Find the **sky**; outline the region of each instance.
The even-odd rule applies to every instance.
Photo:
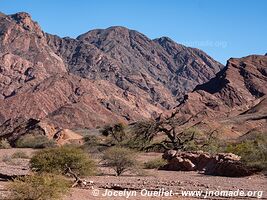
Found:
[[[11,14],[22,11],[27,12],[32,16],[33,20],[37,21],[45,32],[58,35],[62,37],[68,36],[74,38],[81,34],[93,29],[100,28],[106,28],[112,26],[122,26],[139,31],[152,39],[164,36],[166,36],[181,44],[188,46],[199,48],[207,53],[216,60],[224,64],[231,56],[236,58],[254,54],[267,54],[267,0],[0,0],[0,12],[7,14]]]

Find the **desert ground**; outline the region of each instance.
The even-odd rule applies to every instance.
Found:
[[[233,178],[214,176],[209,176],[196,172],[187,172],[167,171],[151,169],[147,170],[143,170],[137,174],[130,173],[117,177],[113,173],[112,169],[102,166],[96,155],[94,155],[96,162],[99,163],[98,171],[98,175],[84,178],[89,181],[93,181],[93,185],[85,188],[72,188],[69,193],[65,195],[64,200],[95,200],[114,199],[118,200],[127,199],[127,197],[120,193],[123,196],[117,196],[119,191],[126,191],[131,192],[129,199],[141,200],[150,199],[162,199],[166,200],[179,199],[197,199],[204,198],[206,191],[232,191],[243,190],[244,192],[251,191],[263,191],[261,199],[267,199],[266,190],[267,182],[267,178],[264,174],[259,174],[248,177],[238,178]],[[2,149],[0,152],[0,166],[3,166],[3,158],[18,151],[23,151],[30,156],[37,150],[29,149]],[[143,162],[162,156],[160,153],[140,153],[138,156],[138,161]],[[160,189],[168,192],[172,191],[174,195],[168,196],[167,192],[160,196],[148,196],[143,189],[150,191],[159,191]],[[183,191],[196,191],[202,191],[202,197],[183,197],[181,193]],[[5,195],[6,191],[5,187],[8,183],[5,181],[0,181],[0,197]],[[253,197],[241,197],[227,198],[230,199],[256,199],[258,193]],[[206,199],[227,199],[224,197],[210,196]],[[106,192],[106,188],[112,196],[103,196]],[[123,194],[127,195],[126,192]],[[142,196],[141,191],[143,191]]]

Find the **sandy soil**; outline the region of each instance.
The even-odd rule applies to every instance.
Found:
[[[263,175],[254,175],[249,177],[237,178],[220,177],[214,176],[209,176],[196,172],[176,172],[156,170],[143,170],[141,174],[137,175],[129,173],[120,177],[116,177],[110,168],[103,167],[99,166],[99,176],[86,177],[86,180],[93,181],[93,186],[89,186],[86,188],[73,188],[69,193],[65,195],[64,200],[114,200],[131,199],[135,200],[158,199],[170,200],[177,199],[193,199],[192,197],[188,198],[181,195],[181,191],[202,191],[202,195],[205,195],[206,191],[234,191],[241,190],[245,192],[250,191],[263,191],[262,199],[267,199],[267,177]],[[139,155],[139,161],[144,162],[161,156],[161,154],[155,153],[144,153]],[[166,192],[172,192],[175,196],[168,196],[169,193],[164,193],[159,196],[147,196],[146,191],[160,191],[160,189]],[[0,162],[5,155],[11,155],[19,149],[7,149],[9,150],[0,150]],[[259,193],[255,193],[254,198],[250,197],[241,197],[227,198],[230,199],[256,199]],[[4,188],[6,182],[0,182],[0,193],[6,190]],[[30,155],[35,151],[31,149],[20,149]],[[226,199],[214,196],[206,199]],[[112,196],[104,196],[107,190]],[[127,194],[132,195],[128,198],[126,198]],[[110,189],[115,187],[116,190]],[[121,188],[125,189],[125,193],[122,189]],[[120,196],[114,196],[116,195],[122,195]],[[141,194],[142,190],[143,197]]]
[[[115,190],[108,189],[115,186],[126,188],[127,192],[136,191],[136,197],[134,192],[128,194],[134,194],[127,199],[143,200],[150,199],[162,199],[166,200],[181,199],[192,199],[194,198],[183,197],[181,193],[183,191],[202,191],[202,200],[205,195],[206,191],[234,191],[241,190],[245,192],[252,191],[263,191],[262,199],[267,199],[267,178],[263,175],[256,175],[248,177],[238,178],[233,178],[213,176],[209,176],[196,172],[176,172],[156,170],[144,170],[144,174],[141,176],[129,174],[119,177],[114,176],[114,172],[110,168],[100,167],[101,176],[89,177],[86,179],[94,182],[93,188],[85,189],[72,189],[71,194],[63,200],[92,200],[104,199],[119,200],[126,199],[127,193],[122,193],[122,196],[110,196],[102,196],[106,194],[106,189],[111,193],[115,191]],[[144,189],[151,191],[158,191],[161,189],[174,192],[174,196],[155,196],[151,197],[145,196],[141,196],[141,192]],[[157,153],[143,153],[139,155],[138,159],[140,162],[144,162],[161,156],[161,154]],[[230,199],[255,199],[261,193],[255,193],[254,197],[241,197],[227,198]],[[206,199],[226,199],[223,197],[211,196]],[[97,195],[93,196],[96,190]]]

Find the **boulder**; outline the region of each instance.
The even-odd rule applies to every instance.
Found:
[[[196,170],[202,171],[207,164],[210,160],[211,157],[210,154],[202,151],[197,151],[183,152],[172,150],[168,150],[163,154],[162,158],[170,162],[166,165],[169,165],[169,163],[172,163],[171,166],[166,166],[164,167],[170,170],[172,169],[176,171],[177,170],[183,170],[187,171]],[[182,160],[186,160],[186,162],[179,161],[182,159]],[[190,162],[190,164],[186,164],[184,163],[188,163],[189,160]],[[188,167],[184,167],[185,164]]]
[[[161,170],[178,171],[193,171],[195,170],[195,166],[189,159],[185,159],[180,157],[174,157],[173,159],[169,160],[168,164],[167,164],[160,168]]]
[[[209,175],[223,176],[230,177],[240,177],[252,175],[253,171],[248,167],[242,163],[240,161],[240,156],[230,153],[220,153],[213,157],[210,161],[206,166],[205,169],[204,174]]]
[[[165,152],[162,156],[162,158],[166,160],[170,160],[176,156],[177,152],[178,151],[173,150],[169,150]]]
[[[246,166],[240,162],[241,157],[232,153],[219,153],[215,155],[210,155],[209,153],[201,151],[182,152],[178,151],[170,150],[164,153],[162,157],[169,162],[167,164],[160,168],[161,170],[180,171],[204,171],[204,174],[211,175],[223,176],[232,177],[239,177],[251,175],[252,171]]]

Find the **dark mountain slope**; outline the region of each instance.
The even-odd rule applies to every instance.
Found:
[[[212,132],[216,132],[221,133],[222,136],[235,137],[252,132],[258,132],[266,133],[267,129],[267,106],[266,108],[267,90],[266,86],[267,84],[267,56],[256,55],[253,55],[238,59],[229,59],[226,68],[219,72],[216,76],[206,83],[197,86],[194,91],[188,94],[184,100],[184,102],[177,107],[179,114],[177,117],[182,117],[186,120],[191,119],[186,123],[185,127],[195,126],[202,129],[204,122],[205,127],[210,126],[209,130],[204,128],[203,131],[207,133]]]
[[[223,66],[212,59],[202,51],[180,45],[166,38],[151,40],[142,34],[122,27],[111,27],[107,29],[90,31],[80,36],[76,39],[59,37],[44,33],[36,22],[32,21],[28,13],[18,13],[13,15],[0,15],[0,116],[1,122],[22,116],[28,118],[38,118],[49,121],[57,125],[67,127],[93,127],[107,123],[112,123],[116,121],[130,121],[149,117],[167,110],[175,106],[179,103],[177,99],[189,92],[197,85],[205,82],[214,76]]]

